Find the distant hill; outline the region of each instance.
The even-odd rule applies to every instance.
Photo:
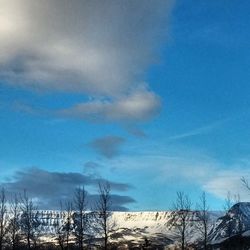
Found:
[[[145,211],[141,212],[112,212],[109,223],[111,230],[110,239],[114,244],[136,246],[147,244],[153,246],[174,246],[179,240],[179,235],[178,226],[179,222],[178,212],[174,211],[168,211],[148,212]],[[209,233],[208,240],[210,245],[215,247],[222,246],[226,247],[221,249],[230,249],[226,245],[239,244],[250,244],[250,202],[241,202],[234,205],[223,217],[221,212],[209,212],[210,217],[209,228]],[[64,212],[48,210],[44,211],[38,210],[35,216],[36,220],[39,225],[39,234],[44,241],[56,242],[58,228],[63,228],[66,221],[66,215]],[[196,245],[202,237],[200,230],[201,224],[197,216],[197,210],[188,212],[186,235],[187,233],[187,242],[191,245]],[[92,236],[92,240],[98,242],[99,235],[90,226],[87,234]],[[71,217],[72,224],[77,215],[73,211]],[[92,220],[91,226],[95,226],[96,221]],[[90,222],[92,213],[89,213]]]

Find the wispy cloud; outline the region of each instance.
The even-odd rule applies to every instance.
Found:
[[[195,136],[206,134],[218,128],[223,125],[223,124],[229,120],[230,119],[223,119],[225,120],[220,120],[209,124],[198,128],[193,129],[184,133],[179,134],[169,137],[168,139],[172,141],[176,140],[180,140]]]
[[[219,159],[215,158],[207,153],[194,148],[193,149],[182,147],[184,148],[173,150],[169,149],[167,155],[165,149],[161,154],[159,149],[157,152],[150,151],[140,155],[126,157],[122,156],[118,160],[110,164],[119,165],[118,171],[122,173],[132,171],[137,180],[143,170],[144,176],[150,176],[151,183],[155,183],[158,187],[162,187],[166,185],[172,183],[171,190],[175,190],[178,191],[184,189],[191,190],[189,189],[196,186],[196,193],[204,191],[222,200],[222,201],[226,198],[229,191],[233,195],[240,195],[242,201],[249,201],[250,193],[242,184],[241,179],[243,176],[250,181],[249,164],[249,159],[237,160],[231,164],[226,164]],[[147,188],[147,183],[140,183],[141,188]]]
[[[239,195],[242,202],[243,201],[249,201],[250,193],[248,189],[244,186],[241,180],[242,177],[244,177],[248,180],[250,180],[250,174],[248,170],[241,167],[243,166],[239,165],[237,166],[231,167],[230,169],[226,170],[222,170],[218,169],[216,173],[212,178],[208,179],[206,183],[204,183],[203,188],[208,192],[220,198],[224,199],[227,197],[227,193],[229,192],[233,195]]]

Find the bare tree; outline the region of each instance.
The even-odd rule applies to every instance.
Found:
[[[175,225],[179,231],[181,243],[181,249],[184,250],[185,250],[187,241],[187,226],[191,209],[191,205],[192,205],[190,198],[185,194],[182,192],[177,192],[177,196],[176,200],[174,204],[175,214]]]
[[[57,237],[58,243],[61,249],[62,250],[64,250],[65,236],[65,234],[63,233],[60,232],[62,231],[57,231],[58,236]],[[61,230],[59,229],[58,229],[56,230]]]
[[[108,249],[108,245],[109,235],[112,226],[111,225],[109,220],[111,215],[111,203],[110,184],[107,182],[103,183],[99,183],[99,198],[97,202],[96,208],[97,214],[97,221],[99,229],[99,232],[102,236],[104,242],[103,243],[103,249],[106,250]]]
[[[241,198],[239,194],[235,194],[233,197],[233,204],[235,208],[237,219],[237,221],[235,229],[239,235],[240,234],[243,232],[244,228],[243,218],[243,214],[240,208],[240,206]]]
[[[229,192],[228,190],[227,195],[225,199],[223,207],[225,212],[227,213],[231,208],[233,205],[234,204],[233,197],[230,191]]]
[[[248,180],[244,177],[242,177],[241,180],[242,184],[250,191],[250,186]]]
[[[64,226],[66,241],[66,249],[69,250],[69,239],[72,229],[72,203],[71,201],[67,201],[65,204],[66,210],[66,222]]]
[[[10,233],[10,241],[12,249],[13,250],[14,250],[18,249],[19,245],[19,229],[20,225],[19,220],[20,211],[19,200],[16,194],[14,194],[10,201],[10,211],[11,217],[9,221],[8,230],[9,235]]]
[[[244,187],[249,191],[250,191],[250,187],[249,182],[245,177],[242,177],[241,180]],[[243,221],[242,214],[241,214],[239,227],[239,231],[242,231],[243,229]],[[240,201],[240,196],[239,199]]]
[[[241,201],[241,199],[240,194],[235,194],[233,198],[234,202],[234,204],[240,203]]]
[[[76,189],[74,195],[74,208],[75,212],[74,221],[74,226],[75,230],[74,232],[78,246],[79,250],[83,250],[84,236],[87,225],[87,218],[86,209],[87,203],[86,201],[87,193],[84,188],[85,187],[80,187]]]
[[[7,231],[6,228],[7,230],[6,224],[7,226],[7,218],[6,220],[7,212],[7,208],[6,204],[7,202],[5,189],[3,187],[0,192],[0,250],[2,250],[3,249],[4,239],[6,235]]]
[[[31,198],[28,197],[26,190],[24,190],[23,196],[20,197],[20,198],[21,220],[20,225],[26,241],[28,249],[32,249],[32,245],[36,246],[36,241],[35,237],[37,236],[38,228],[39,225],[36,219],[35,212],[36,214],[37,208],[34,204]]]
[[[233,205],[234,204],[232,195],[230,191],[227,192],[227,197],[225,198],[224,205],[223,207],[225,212],[225,216],[227,217],[226,232],[226,236],[229,237],[231,237],[233,232],[234,227],[233,224],[233,220],[230,213],[229,212],[229,211]]]
[[[57,237],[58,245],[60,246],[61,250],[64,250],[64,246],[66,237],[66,234],[62,224],[62,221],[61,221],[64,216],[62,215],[64,215],[63,210],[63,206],[61,201],[60,203],[60,212],[58,216],[57,217],[56,223],[55,226],[55,230]]]
[[[202,237],[203,249],[206,250],[207,250],[208,233],[209,227],[209,222],[210,218],[209,213],[209,207],[207,203],[206,193],[204,192],[203,192],[200,198],[200,202],[199,200],[197,215],[198,219],[201,223],[201,227],[199,227]]]

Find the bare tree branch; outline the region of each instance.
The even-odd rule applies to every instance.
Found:
[[[175,219],[175,225],[179,231],[181,243],[181,249],[184,250],[185,250],[186,246],[187,238],[187,225],[188,219],[191,209],[192,203],[190,199],[187,195],[182,192],[177,192],[177,196],[176,200],[174,204],[175,214],[176,218]]]

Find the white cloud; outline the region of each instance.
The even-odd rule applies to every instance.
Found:
[[[145,89],[139,94],[137,88],[145,85],[140,83],[143,78],[143,73],[149,65],[157,60],[156,49],[166,38],[168,31],[167,23],[173,0],[122,1],[110,0],[100,1],[94,0],[90,1],[82,0],[67,1],[63,0],[47,0],[41,1],[25,0],[21,1],[15,0],[0,0],[1,9],[0,14],[0,76],[10,85],[36,90],[78,92],[94,97],[96,101],[79,104],[69,109],[75,114],[82,111],[79,115],[85,118],[87,113],[93,111],[93,115],[99,113],[110,119],[120,120],[124,119],[131,119],[140,120],[151,116],[150,112],[154,113],[155,106],[159,104],[159,100],[155,94]],[[102,98],[111,100],[104,102]],[[145,115],[140,113],[145,111]]]
[[[26,87],[48,89],[79,91],[97,94],[112,95],[133,85],[137,77],[154,58],[154,50],[160,38],[164,38],[167,33],[166,17],[170,9],[172,1],[107,1],[73,1],[55,0],[35,1],[29,0],[19,1],[13,0],[7,1],[1,0],[0,31],[1,75],[6,77],[9,83],[22,85]]]
[[[167,151],[159,148],[159,145],[150,145],[153,147],[148,150],[134,148],[133,145],[131,148],[127,147],[128,156],[123,155],[114,160],[113,167],[118,166],[119,171],[131,171],[133,174],[142,172],[149,175],[152,181],[160,185],[164,185],[166,183],[178,181],[178,189],[183,185],[198,184],[196,185],[201,186],[213,177],[221,166],[212,158],[206,155],[184,147],[182,150],[178,151],[173,150],[169,147]],[[130,152],[137,152],[135,156]]]
[[[244,177],[249,180],[250,180],[250,172],[245,169],[240,168],[242,167],[236,168],[235,166],[235,168],[227,170],[218,171],[216,175],[205,183],[203,187],[208,192],[217,196],[218,197],[223,198],[223,199],[227,197],[227,193],[229,192],[233,195],[239,195],[242,202],[243,201],[249,201],[250,195],[250,193],[241,181],[241,178]]]
[[[141,121],[149,119],[153,116],[158,113],[160,106],[160,99],[157,95],[152,92],[145,89],[141,89],[135,90],[131,94],[123,96],[119,96],[119,98],[102,100],[99,99],[91,101],[78,104],[70,108],[58,111],[58,115],[64,117],[68,117],[82,119],[86,119],[92,121],[99,121],[106,122],[113,121],[126,122],[137,121]]]
[[[133,155],[123,156],[117,159],[112,165],[120,167],[116,170],[123,173],[132,171],[133,175],[143,172],[145,175],[150,176],[151,182],[157,185],[164,185],[167,183],[173,183],[174,188],[181,189],[183,188],[188,189],[195,186],[199,188],[196,193],[204,191],[224,201],[229,191],[233,197],[239,194],[241,201],[249,201],[250,197],[250,192],[242,183],[241,178],[244,177],[250,182],[249,160],[238,160],[235,164],[227,165],[203,152],[199,152],[195,149],[183,148],[180,150],[172,150],[170,146],[167,151],[160,148],[157,148],[157,152],[156,154],[153,148],[157,147],[156,145],[152,145],[152,149],[140,154],[139,152],[133,158]],[[136,151],[132,147],[131,152]],[[175,186],[177,182],[179,186]]]

